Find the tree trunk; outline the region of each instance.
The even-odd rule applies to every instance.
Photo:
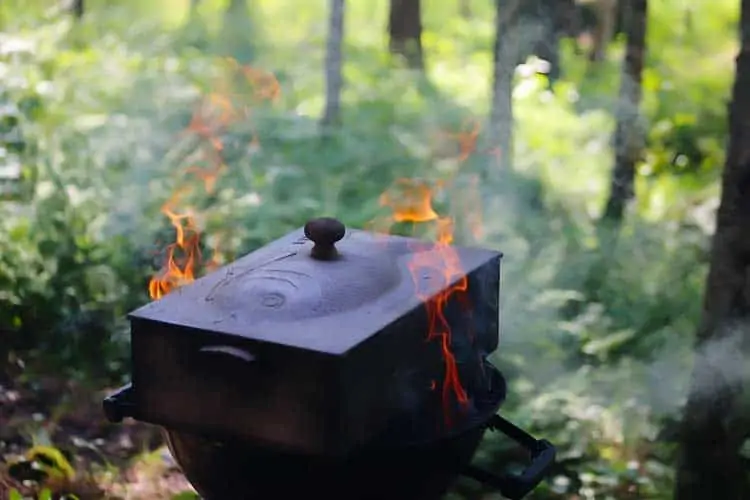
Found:
[[[468,20],[472,18],[471,0],[459,0],[459,10],[460,16],[464,19]]]
[[[256,36],[254,23],[246,0],[230,0],[223,14],[223,22],[221,35],[224,55],[232,57],[241,63],[248,64],[254,59],[255,53],[254,41]]]
[[[404,57],[409,67],[420,70],[424,68],[424,59],[421,38],[422,31],[421,16],[421,0],[390,0],[390,8],[388,29],[389,33],[389,49],[392,54]]]
[[[223,29],[234,29],[239,25],[243,25],[250,17],[249,10],[247,4],[247,0],[229,0],[229,1],[223,15]],[[196,11],[199,4],[197,0],[191,0],[191,10]]]
[[[208,49],[209,40],[210,40],[207,28],[203,20],[199,11],[201,0],[190,0],[189,7],[189,12],[185,23],[181,28],[184,43],[188,46],[199,49],[203,51]]]
[[[534,50],[536,56],[550,63],[548,77],[551,84],[559,80],[561,73],[560,44],[561,35],[564,30],[562,24],[566,23],[570,8],[574,7],[574,3],[569,0],[546,0],[538,4],[536,15],[531,18],[533,23],[539,25],[541,29]]]
[[[691,382],[691,389],[683,416],[675,496],[676,500],[708,499],[737,500],[750,498],[750,484],[747,459],[742,457],[741,448],[750,435],[747,404],[750,361],[750,124],[750,0],[741,0],[741,49],[736,61],[736,73],[729,116],[729,142],[722,182],[722,191],[704,300],[703,318],[697,335],[696,355]]]
[[[570,23],[571,14],[575,7],[574,0],[524,0],[518,4],[517,15],[511,28],[516,52],[514,56],[516,64],[524,62],[531,54],[547,61],[550,65],[548,76],[551,84],[558,80],[561,72],[560,57],[560,36],[569,28],[565,25]],[[506,17],[516,2],[511,0],[504,0],[502,4]]]
[[[340,97],[343,79],[342,74],[342,51],[344,27],[344,0],[330,0],[329,32],[327,42],[327,49],[325,67],[326,97],[324,113],[322,120],[323,126],[329,126],[338,123],[340,119]]]
[[[589,60],[595,63],[603,61],[606,56],[606,49],[608,45],[613,38],[617,27],[619,9],[617,0],[597,0],[594,5],[596,14],[596,23],[593,33],[592,49],[589,55]],[[628,0],[623,0],[619,3],[629,8],[628,12],[637,7]],[[629,28],[625,27],[626,31]]]
[[[189,14],[190,18],[196,17],[198,14],[198,8],[200,4],[201,0],[190,0],[190,5]]]
[[[74,0],[72,4],[72,10],[73,14],[76,19],[80,19],[83,17],[85,10],[84,0]]]
[[[495,38],[493,46],[493,86],[489,134],[490,140],[497,145],[500,162],[498,168],[504,171],[512,166],[513,119],[512,100],[513,78],[518,56],[518,49],[517,24],[521,0],[496,0]]]
[[[605,209],[604,218],[618,225],[622,219],[626,205],[634,196],[635,166],[642,153],[643,143],[643,135],[639,121],[639,109],[642,98],[642,76],[646,46],[647,10],[647,0],[630,0],[629,16],[626,27],[627,44],[622,73],[616,116],[617,122],[614,137],[615,163],[612,175],[609,198]]]

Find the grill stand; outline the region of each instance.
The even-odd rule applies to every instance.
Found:
[[[501,432],[529,452],[531,458],[531,462],[523,473],[517,475],[511,474],[496,474],[473,465],[466,465],[461,472],[465,476],[492,487],[509,500],[521,500],[540,484],[554,464],[556,455],[556,448],[548,440],[538,440],[509,421],[499,415],[495,414],[486,422],[482,425],[483,429]],[[133,391],[132,384],[127,384],[103,400],[104,412],[108,420],[115,423],[121,422],[125,418],[138,418],[136,406],[133,401]]]
[[[538,440],[509,421],[498,415],[494,415],[486,425],[489,430],[501,432],[519,444],[531,454],[531,464],[519,475],[513,475],[509,474],[497,475],[473,465],[469,465],[463,470],[464,475],[494,488],[509,500],[520,500],[537,487],[546,476],[549,470],[555,464],[556,448],[548,440]]]

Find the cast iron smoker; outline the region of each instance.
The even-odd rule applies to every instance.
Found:
[[[537,440],[496,414],[506,395],[505,380],[486,358],[497,348],[501,253],[483,249],[452,247],[460,263],[461,275],[448,275],[440,266],[439,248],[415,239],[347,229],[336,219],[321,218],[238,260],[131,313],[132,382],[104,400],[104,412],[112,423],[129,417],[162,427],[171,453],[199,494],[207,500],[243,499],[282,500],[314,496],[345,500],[438,500],[461,473],[489,485],[511,500],[523,498],[540,483],[555,460],[555,449],[547,440]],[[528,450],[532,460],[522,475],[496,475],[469,464],[487,428],[503,432]],[[437,319],[424,303],[460,281],[466,286],[446,300],[439,317],[450,327],[450,342],[427,338]],[[431,265],[414,266],[415,262],[435,262]]]

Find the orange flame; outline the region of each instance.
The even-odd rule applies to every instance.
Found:
[[[224,90],[211,92],[198,106],[183,134],[197,139],[200,156],[195,163],[183,170],[183,174],[190,174],[202,182],[205,193],[211,193],[215,190],[217,181],[226,168],[223,156],[224,144],[221,137],[232,124],[247,120],[251,109],[246,105],[236,106],[237,93],[228,88],[227,81],[223,80],[215,86]],[[148,286],[149,298],[156,300],[176,289],[195,280],[198,266],[209,272],[219,266],[217,242],[214,249],[214,256],[207,262],[202,262],[201,235],[193,211],[188,209],[178,210],[179,201],[194,190],[194,184],[187,181],[187,175],[175,192],[161,208],[161,212],[166,216],[175,230],[175,239],[166,249],[166,261],[162,269],[152,277]],[[256,69],[242,66],[230,59],[227,66],[232,76],[240,75],[245,83],[252,87],[252,101],[267,100],[277,100],[280,95],[280,86],[273,75]],[[253,137],[251,144],[257,144],[257,138]]]
[[[392,208],[392,220],[395,222],[414,222],[419,223],[428,222],[439,218],[432,206],[432,191],[428,184],[410,179],[398,179],[395,183],[395,189],[387,191],[380,196],[380,205]]]
[[[440,215],[433,206],[436,191],[451,187],[454,179],[430,183],[416,179],[400,178],[379,199],[380,205],[391,210],[388,217],[371,221],[370,229],[387,234],[395,223],[412,223],[415,227],[428,227],[434,232],[433,243],[421,242],[415,250],[408,266],[414,282],[416,295],[425,305],[428,322],[427,341],[439,343],[443,361],[444,375],[442,381],[431,381],[430,390],[440,390],[445,424],[452,425],[455,404],[466,409],[469,403],[469,397],[461,381],[456,358],[452,349],[453,333],[445,313],[448,303],[455,300],[465,307],[469,305],[467,298],[468,281],[456,250],[452,245],[456,233],[453,217]],[[479,179],[476,175],[468,177],[468,183],[463,184],[451,201],[465,217],[465,222],[472,236],[477,239],[482,237],[482,228],[479,189]],[[465,123],[460,131],[453,133],[441,132],[438,148],[445,153],[450,150],[453,157],[460,164],[466,162],[476,151],[480,128],[479,122],[472,120]],[[421,290],[422,278],[427,273],[433,278],[430,290]],[[440,292],[434,294],[436,287]],[[440,280],[436,285],[434,279]]]
[[[439,131],[436,138],[439,149],[448,149],[454,152],[458,161],[463,162],[469,159],[476,149],[480,131],[480,124],[477,119],[464,120],[460,131],[456,132]]]
[[[433,207],[433,188],[425,182],[407,179],[400,179],[396,182],[397,194],[390,190],[381,196],[380,203],[392,211],[391,218],[392,222],[431,223],[436,233],[435,241],[433,245],[425,244],[425,248],[416,248],[412,260],[407,264],[414,281],[416,295],[425,304],[428,321],[427,341],[436,341],[440,343],[444,366],[444,377],[441,388],[445,420],[447,425],[451,425],[451,415],[454,401],[463,406],[468,404],[468,396],[460,380],[456,359],[451,349],[452,335],[450,325],[444,314],[446,306],[453,296],[467,291],[468,283],[456,250],[450,245],[453,241],[454,223],[452,217],[440,217]],[[433,296],[430,291],[420,289],[421,278],[426,272],[440,281],[437,285],[440,292]],[[439,383],[433,381],[432,388],[436,389]]]
[[[149,294],[152,299],[159,299],[174,289],[195,280],[194,270],[197,263],[201,261],[200,240],[200,233],[197,228],[193,215],[189,212],[177,214],[172,207],[179,197],[180,191],[162,206],[162,211],[169,219],[171,224],[175,229],[175,242],[167,246],[167,262],[165,268],[149,281]]]

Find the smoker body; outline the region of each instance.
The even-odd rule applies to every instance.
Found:
[[[442,276],[439,250],[410,238],[379,235],[353,230],[337,243],[338,257],[330,260],[313,259],[310,254],[313,244],[300,229],[174,292],[131,313],[133,403],[142,421],[215,435],[251,439],[294,452],[341,455],[365,443],[401,413],[433,404],[440,419],[440,385],[445,377],[445,361],[441,341],[427,342],[431,320],[415,290],[418,285],[422,294],[435,296],[464,276]],[[497,348],[500,254],[490,250],[461,248],[455,250],[468,283],[466,293],[450,298],[444,308],[461,379],[469,394],[482,384],[483,358]],[[437,265],[409,268],[419,252],[419,258]]]
[[[549,441],[536,439],[496,413],[506,396],[506,385],[501,373],[491,364],[487,368],[488,383],[475,401],[477,412],[449,432],[423,431],[420,436],[404,436],[402,427],[392,426],[365,445],[343,457],[295,453],[236,438],[217,439],[211,435],[167,427],[164,433],[169,450],[191,483],[205,500],[221,500],[232,498],[293,500],[305,496],[324,496],[331,500],[436,500],[442,497],[459,475],[469,477],[496,490],[509,500],[521,500],[544,479],[555,461],[556,450]],[[486,430],[501,431],[529,453],[530,463],[521,474],[497,474],[469,464]],[[129,384],[104,400],[105,412],[112,421],[118,421],[125,415],[137,416],[137,409],[133,404],[133,388]]]
[[[319,495],[334,500],[437,500],[461,473],[491,486],[511,500],[519,500],[538,485],[555,461],[555,448],[548,442],[534,438],[496,414],[506,396],[506,381],[487,358],[498,346],[501,254],[490,250],[432,245],[414,239],[350,230],[334,219],[316,219],[300,229],[130,314],[132,345],[132,383],[104,399],[104,412],[113,423],[127,417],[162,426],[171,452],[189,480],[206,500],[233,498],[275,498],[282,500]],[[531,463],[521,475],[496,475],[469,464],[487,429],[501,430],[529,452]]]

